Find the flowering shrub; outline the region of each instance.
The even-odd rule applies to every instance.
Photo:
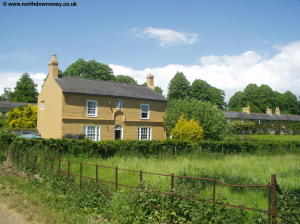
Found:
[[[183,115],[181,115],[176,124],[175,128],[172,129],[171,132],[173,138],[176,139],[192,141],[196,141],[203,140],[204,136],[204,131],[203,127],[199,124],[199,122],[193,119],[192,119],[189,121],[185,119]]]
[[[21,106],[13,109],[9,112],[8,112],[6,120],[6,124],[9,129],[17,129],[32,128],[36,128],[37,124],[37,106],[31,105],[27,105],[25,106]]]

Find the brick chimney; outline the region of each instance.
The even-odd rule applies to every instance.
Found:
[[[147,77],[147,87],[151,88],[152,89],[156,88],[154,86],[154,76],[152,74],[148,74]]]
[[[280,108],[278,107],[276,107],[275,112],[276,115],[280,115],[281,113],[280,112]]]
[[[272,115],[273,111],[272,113],[272,109],[267,107],[266,112],[266,114]]]
[[[58,64],[59,64],[56,57],[56,54],[52,54],[54,55],[51,55],[51,59],[49,63],[49,75],[53,77],[53,78],[57,78],[58,76]]]
[[[250,114],[251,113],[249,105],[246,107],[242,108],[242,112],[245,113]]]

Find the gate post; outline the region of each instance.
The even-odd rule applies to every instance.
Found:
[[[276,222],[276,218],[277,202],[276,196],[277,192],[277,187],[276,174],[272,174],[271,176],[271,180],[270,195],[270,219],[270,223],[275,224]]]

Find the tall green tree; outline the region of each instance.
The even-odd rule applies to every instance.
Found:
[[[24,73],[21,77],[17,83],[15,88],[14,91],[9,93],[9,97],[10,101],[15,102],[35,103],[37,102],[37,99],[38,93],[36,89],[37,85],[34,82],[30,77],[28,73]]]
[[[161,87],[155,86],[154,91],[160,94],[161,95],[163,95],[163,89],[162,91]]]
[[[190,88],[190,97],[198,100],[210,102],[213,104],[217,105],[219,108],[224,109],[226,105],[225,101],[224,100],[225,95],[224,91],[214,87],[208,84],[206,81],[202,80],[196,79],[192,84]]]
[[[189,97],[189,92],[190,84],[183,73],[179,72],[177,72],[173,78],[171,80],[169,84],[167,97],[169,100],[176,99],[185,99]]]
[[[230,99],[228,105],[230,110],[241,111],[242,108],[248,105],[250,106],[252,112],[265,113],[267,107],[274,110],[278,105],[283,113],[296,114],[300,114],[299,102],[296,96],[290,91],[288,91],[283,94],[272,90],[268,85],[264,85],[258,86],[255,84],[250,84],[242,91],[236,92]]]
[[[203,126],[204,130],[204,135],[206,139],[214,139],[218,140],[222,139],[229,133],[230,127],[224,115],[223,111],[213,105],[209,102],[204,102],[199,100],[193,99],[188,100],[175,100],[169,101],[166,113],[165,122],[165,126],[168,133],[174,128],[178,120],[182,115],[189,120],[193,119],[199,121],[202,126]]]
[[[122,75],[118,75],[116,76],[114,81],[122,83],[135,84],[137,84],[137,81],[131,77],[130,76]]]
[[[115,77],[112,70],[108,65],[100,63],[94,60],[86,61],[82,59],[78,59],[77,61],[73,63],[69,66],[66,69],[63,73],[64,76],[70,76],[77,77],[94,79],[99,80],[103,80],[112,81],[116,78]]]
[[[283,95],[282,93],[281,108],[282,108],[292,114],[298,114],[300,113],[299,108],[299,101],[297,100],[297,96],[295,95],[290,91],[286,91]]]

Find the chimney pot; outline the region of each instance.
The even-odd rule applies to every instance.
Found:
[[[242,112],[245,113],[250,114],[251,113],[249,105],[246,107],[242,108]]]
[[[151,88],[152,89],[156,88],[154,86],[154,76],[152,74],[148,74],[147,77],[147,87]]]
[[[267,107],[266,112],[266,114],[272,115],[273,112],[272,109]]]
[[[51,76],[55,78],[59,77],[58,76],[58,65],[59,63],[57,59],[56,54],[52,54],[54,55],[51,55],[51,59],[49,63],[49,76]]]

